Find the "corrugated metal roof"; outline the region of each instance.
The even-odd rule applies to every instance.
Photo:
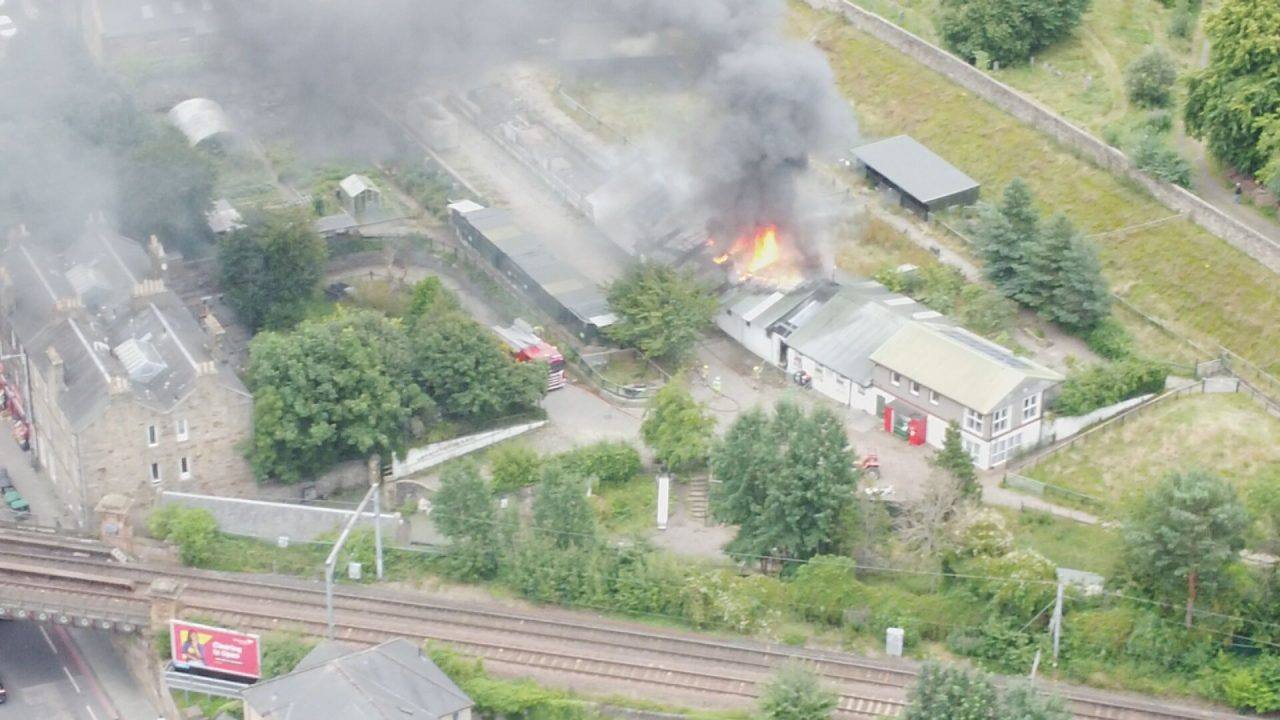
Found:
[[[871,360],[941,393],[982,414],[990,413],[1023,383],[1029,380],[1040,380],[1047,386],[1063,381],[1063,375],[1030,360],[1016,356],[1009,350],[961,328],[952,326],[940,327],[911,322],[904,325],[886,342],[871,355]]]
[[[893,301],[902,297],[889,292],[882,286],[869,287],[843,287],[824,301],[819,296],[788,322],[796,327],[787,340],[787,344],[798,352],[860,385],[869,386],[873,367],[870,355],[908,321],[913,308]]]
[[[908,135],[900,135],[858,147],[852,152],[859,161],[877,172],[903,191],[923,203],[928,203],[946,198],[977,188],[980,184]]]

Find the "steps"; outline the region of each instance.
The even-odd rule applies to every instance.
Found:
[[[709,485],[707,477],[700,477],[691,480],[687,498],[687,507],[691,517],[706,523],[709,512]]]

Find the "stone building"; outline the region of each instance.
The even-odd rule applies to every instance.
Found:
[[[6,355],[25,356],[25,363],[5,363],[6,384],[12,391],[28,394],[20,400],[31,429],[31,450],[64,504],[76,511],[83,522],[102,495],[116,492],[148,502],[159,489],[243,496],[254,488],[251,470],[243,456],[243,445],[251,435],[252,396],[228,366],[215,360],[215,341],[164,282],[164,248],[153,238],[149,250],[93,221],[82,236],[63,252],[50,252],[46,242],[27,236],[13,238],[0,258],[0,347]],[[30,376],[18,377],[26,366]]]
[[[218,28],[214,0],[79,0],[79,28],[92,55],[101,63],[113,65],[142,60],[157,61],[171,61],[208,56],[212,50]]]

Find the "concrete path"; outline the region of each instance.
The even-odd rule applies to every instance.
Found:
[[[982,474],[979,479],[982,486],[982,499],[985,504],[1021,510],[1026,509],[1047,512],[1054,516],[1092,525],[1100,522],[1098,517],[1088,513],[1054,504],[1037,497],[1009,489],[1001,486],[1001,472]]]

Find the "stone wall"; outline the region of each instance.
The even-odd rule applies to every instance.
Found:
[[[339,531],[355,512],[351,510],[288,503],[220,497],[164,491],[160,496],[159,505],[175,504],[185,507],[201,508],[210,512],[217,521],[220,531],[229,534],[257,538],[274,542],[283,535],[294,541],[312,541]],[[398,513],[388,513],[384,511],[380,517],[385,539],[388,544],[402,544],[407,541],[407,527]],[[356,524],[357,528],[372,528],[374,515],[371,510],[366,510]]]
[[[1138,170],[1124,154],[1071,123],[1040,103],[969,65],[955,56],[874,14],[855,6],[846,0],[804,0],[810,7],[840,13],[852,26],[903,53],[1006,112],[1045,133],[1100,167],[1140,185],[1158,201],[1174,212],[1180,213],[1272,270],[1280,273],[1280,244],[1244,225],[1183,188],[1154,179]]]

